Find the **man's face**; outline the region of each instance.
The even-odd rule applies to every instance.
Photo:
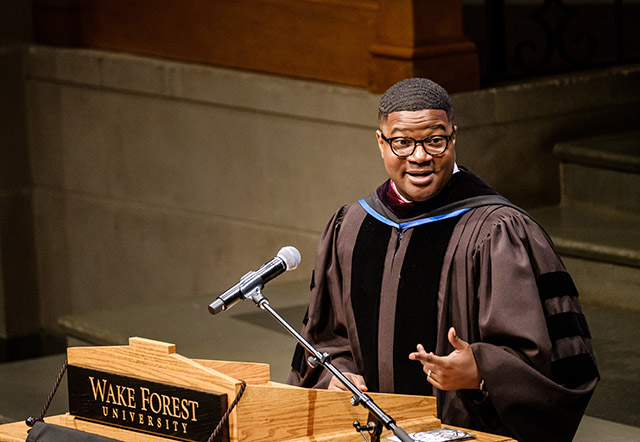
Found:
[[[377,131],[378,146],[387,172],[400,194],[406,199],[412,201],[425,201],[439,193],[452,176],[455,159],[455,132],[446,150],[442,156],[434,157],[426,153],[421,144],[418,145],[411,156],[404,158],[396,156],[392,151],[388,143],[382,139],[381,134],[388,138],[402,136],[411,137],[417,140],[433,135],[451,135],[455,127],[449,122],[445,110],[422,110],[420,111],[403,111],[390,113],[386,120],[381,122],[380,131]]]

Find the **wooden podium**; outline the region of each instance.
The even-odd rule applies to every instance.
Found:
[[[302,388],[271,382],[269,365],[263,364],[190,359],[176,353],[175,345],[141,338],[130,338],[128,346],[75,347],[67,349],[69,368],[92,373],[89,395],[102,400],[100,408],[106,415],[119,417],[150,425],[145,429],[130,429],[118,423],[107,423],[85,416],[81,417],[71,414],[46,417],[45,422],[76,429],[124,441],[190,440],[179,435],[169,436],[158,434],[154,425],[187,429],[187,421],[196,421],[196,410],[203,408],[195,402],[180,398],[179,393],[173,395],[154,393],[152,387],[136,387],[144,393],[141,401],[134,388],[117,385],[109,386],[106,379],[99,385],[97,372],[120,379],[132,379],[170,387],[180,391],[193,391],[225,398],[224,410],[232,402],[242,387],[241,379],[247,383],[244,393],[229,416],[226,434],[230,442],[244,442],[279,441],[285,442],[362,441],[362,437],[353,427],[354,419],[366,424],[369,411],[350,404],[351,393]],[[436,415],[436,403],[433,397],[370,393],[369,396],[407,432],[422,431],[441,427]],[[28,427],[22,422],[0,425],[0,441],[22,441],[26,439]],[[475,433],[480,441],[505,441],[511,439]],[[385,429],[380,437],[384,440],[393,434]],[[150,417],[152,409],[161,417]],[[71,392],[73,382],[70,376],[69,387]],[[70,396],[70,411],[73,406]]]

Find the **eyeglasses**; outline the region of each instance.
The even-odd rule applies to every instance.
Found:
[[[381,138],[390,145],[392,151],[396,156],[404,158],[409,157],[414,153],[418,144],[422,145],[426,153],[433,157],[437,157],[443,155],[448,147],[449,142],[455,132],[455,128],[450,135],[432,135],[419,140],[409,137],[395,137],[387,138],[381,133]]]

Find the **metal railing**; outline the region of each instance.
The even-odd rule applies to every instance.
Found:
[[[485,0],[483,4],[479,2],[466,2],[464,23],[466,35],[478,45],[483,83],[488,84],[525,78],[636,62],[640,61],[640,2],[616,0],[606,1],[565,1],[561,0],[525,1]]]

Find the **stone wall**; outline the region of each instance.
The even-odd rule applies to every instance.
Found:
[[[625,66],[547,78],[454,95],[454,103],[459,129],[457,148],[459,161],[479,174],[506,196],[525,208],[539,207],[559,201],[559,175],[558,160],[553,155],[553,148],[556,142],[639,129],[640,125],[640,65]]]
[[[54,329],[59,315],[102,309],[117,309],[130,304],[158,303],[210,294],[212,298],[271,257],[284,245],[294,245],[302,252],[302,267],[283,278],[308,280],[317,238],[336,207],[366,195],[386,178],[375,140],[377,95],[355,88],[107,52],[31,46],[25,54],[27,116],[37,278],[41,325]],[[476,172],[517,203],[527,207],[555,203],[558,198],[558,162],[552,155],[553,142],[573,137],[638,126],[639,66],[634,66],[453,95],[459,129],[457,146],[459,163]]]
[[[385,178],[375,142],[376,97],[360,90],[104,52],[31,47],[28,56],[28,96],[39,284],[44,324],[53,328],[58,315],[97,309],[119,308],[130,303],[145,303],[217,293],[234,284],[246,272],[272,258],[283,245],[294,245],[302,252],[302,267],[285,277],[308,280],[318,234],[333,211],[341,204],[364,194]]]

